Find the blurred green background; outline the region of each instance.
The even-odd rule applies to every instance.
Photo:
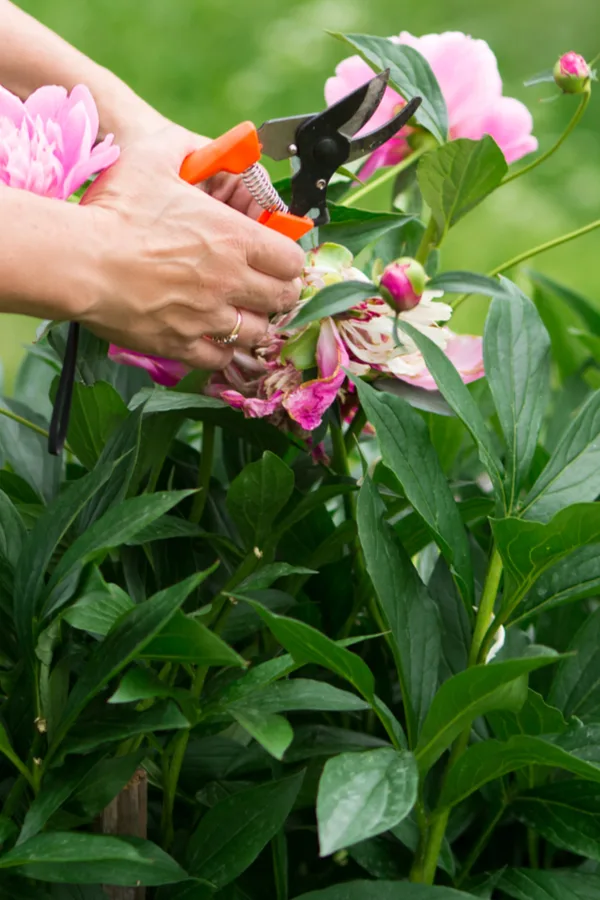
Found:
[[[523,80],[551,66],[560,53],[573,49],[591,59],[600,51],[600,2],[593,0],[505,0],[499,3],[468,0],[417,0],[410,4],[389,0],[118,0],[20,0],[21,6],[99,62],[112,69],[159,110],[192,129],[213,136],[248,117],[258,124],[266,118],[319,109],[323,103],[323,83],[346,52],[344,46],[326,34],[326,30],[359,31],[387,35],[406,29],[416,34],[456,29],[488,41],[498,58],[506,92],[527,102],[534,115],[536,133],[544,150],[556,139],[573,113],[577,99],[565,97],[550,103],[539,102],[555,92],[551,84],[524,89]],[[485,270],[522,250],[600,217],[600,83],[584,121],[572,139],[543,167],[499,192],[454,229],[444,248],[443,267]],[[600,232],[540,257],[535,266],[600,302]],[[4,316],[0,333],[0,358],[4,363],[8,387],[24,343],[33,337],[35,321]],[[481,307],[461,312],[460,330],[481,329]]]

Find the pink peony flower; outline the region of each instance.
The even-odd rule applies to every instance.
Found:
[[[157,383],[167,387],[174,387],[189,371],[185,365],[176,361],[124,349],[111,344],[109,347],[108,356],[111,360],[121,364],[141,368],[147,371],[153,380]]]
[[[57,86],[46,86],[37,90],[24,102],[7,90],[0,86],[0,181],[8,186],[25,190],[50,198],[66,199],[79,188],[93,175],[112,165],[119,156],[119,148],[113,144],[113,136],[109,135],[100,143],[95,146],[99,125],[98,112],[90,91],[83,85],[78,85],[68,94],[65,88]]]
[[[561,56],[555,65],[553,72],[555,83],[561,88],[564,93],[576,94],[585,92],[589,88],[589,84],[593,74],[591,69],[584,57],[572,51]]]
[[[424,292],[427,277],[422,265],[412,258],[402,258],[386,266],[380,279],[379,286],[383,296],[394,310],[401,312],[406,312],[418,305]]]
[[[448,329],[444,329],[446,338],[444,352],[456,368],[465,384],[472,382],[484,376],[484,370],[482,346],[482,337],[455,334]],[[394,369],[395,376],[401,380],[426,390],[433,391],[438,389],[436,383],[426,367],[423,358],[420,353],[416,352],[399,358]]]
[[[486,134],[493,136],[509,164],[537,149],[538,143],[531,133],[533,122],[528,109],[516,99],[502,96],[502,84],[495,56],[487,43],[459,32],[448,32],[417,37],[402,31],[399,37],[389,38],[394,42],[412,46],[428,61],[438,81],[448,109],[450,139],[467,138],[478,140]],[[353,56],[342,61],[336,68],[336,75],[328,80],[325,87],[325,95],[328,105],[333,103],[371,78],[374,72],[359,56]],[[361,172],[362,177],[367,177],[379,167],[395,165],[411,152],[407,139],[411,130],[406,128],[371,155]],[[377,128],[390,118],[406,101],[389,87],[379,108],[363,131]]]

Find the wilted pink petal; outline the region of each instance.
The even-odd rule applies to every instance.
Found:
[[[148,372],[153,381],[167,387],[174,387],[189,371],[188,367],[177,361],[127,350],[112,344],[109,346],[108,357],[113,361],[125,365],[141,368]]]
[[[332,319],[325,319],[322,323],[321,330],[317,346],[317,359],[320,377],[304,383],[286,396],[282,404],[292,418],[305,430],[312,431],[320,425],[324,414],[334,402],[346,376],[344,368],[348,363],[348,355]]]
[[[248,418],[263,418],[274,414],[277,409],[281,406],[283,396],[283,392],[279,391],[272,395],[269,399],[249,398],[236,391],[230,390],[225,390],[220,393],[220,397],[232,407],[243,411],[244,415]]]
[[[91,177],[114,163],[119,156],[119,148],[113,145],[113,137],[109,134],[99,145],[94,146],[98,132],[98,113],[92,95],[84,85],[76,86],[69,96],[64,88],[50,85],[38,89],[24,102],[4,89],[0,89],[0,181],[7,185],[52,198],[66,199]]]
[[[445,353],[459,373],[463,382],[467,384],[480,378],[485,375],[483,359],[482,338],[477,336],[465,335],[450,333],[445,349]],[[414,364],[414,374],[397,374],[399,379],[426,390],[437,390],[437,384],[427,369],[423,359],[420,354],[416,353],[404,358],[407,365]]]

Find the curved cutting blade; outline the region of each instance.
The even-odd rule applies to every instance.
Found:
[[[422,102],[422,97],[414,97],[405,105],[397,115],[382,127],[367,134],[360,138],[352,140],[348,161],[352,161],[371,153],[387,141],[396,135],[399,130],[410,120]]]

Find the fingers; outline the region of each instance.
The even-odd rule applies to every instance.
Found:
[[[181,362],[193,369],[206,370],[219,370],[224,368],[231,362],[234,350],[232,346],[226,346],[215,343],[203,337],[191,342],[182,355]]]
[[[233,307],[224,307],[223,312],[222,323],[206,332],[207,336],[214,339],[225,338],[233,333],[238,324],[238,312],[240,325],[236,344],[248,348],[253,348],[261,342],[267,333],[269,320],[267,316],[258,314],[247,309],[237,309]]]
[[[251,269],[247,269],[242,276],[232,282],[227,293],[227,301],[230,307],[239,308],[249,310],[262,316],[275,315],[292,310],[298,302],[302,286],[300,280],[286,281],[258,273]],[[228,321],[232,318],[229,314]]]
[[[300,277],[305,263],[305,255],[303,250],[289,238],[248,219],[248,240],[246,248],[246,255],[248,266],[266,275],[289,282]]]

